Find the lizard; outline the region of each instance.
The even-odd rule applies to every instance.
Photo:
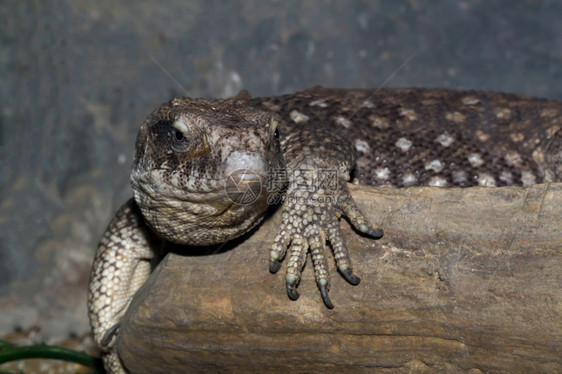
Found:
[[[202,246],[226,242],[248,232],[258,224],[271,204],[281,202],[282,223],[270,249],[269,271],[279,271],[282,259],[287,258],[285,282],[288,297],[295,301],[299,296],[297,288],[309,252],[320,294],[326,307],[333,308],[328,292],[330,287],[326,243],[330,244],[338,271],[350,284],[357,285],[361,279],[353,272],[350,257],[339,227],[339,219],[344,215],[357,231],[375,239],[382,237],[384,231],[374,227],[356,205],[347,188],[347,182],[394,188],[413,186],[458,187],[483,186],[487,187],[522,186],[562,180],[562,102],[513,94],[463,90],[401,88],[393,89],[334,89],[315,87],[304,91],[275,97],[253,98],[245,91],[230,99],[177,98],[161,105],[146,118],[138,133],[131,176],[133,195],[117,212],[102,237],[93,264],[89,283],[88,310],[95,341],[100,345],[106,370],[111,373],[124,371],[114,348],[120,321],[135,293],[151,273],[150,260],[165,253],[167,242],[188,246]]]

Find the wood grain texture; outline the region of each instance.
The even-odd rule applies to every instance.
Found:
[[[132,372],[324,372],[328,370],[340,372],[429,372],[443,370],[450,372],[560,372],[562,366],[562,183],[520,187],[452,189],[417,187],[396,190],[349,185],[357,204],[386,234],[380,241],[373,241],[352,233],[347,223],[342,223],[356,273],[363,281],[353,288],[339,276],[331,262],[332,285],[330,293],[336,309],[327,310],[318,294],[310,266],[305,268],[299,290],[302,296],[295,302],[288,302],[281,273],[272,275],[267,272],[268,249],[280,221],[278,211],[245,241],[228,251],[210,256],[168,255],[137,294],[123,319],[117,345],[123,364]]]

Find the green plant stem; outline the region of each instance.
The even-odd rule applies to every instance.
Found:
[[[57,359],[77,363],[87,367],[96,368],[99,366],[98,360],[90,356],[85,353],[76,351],[69,349],[41,344],[19,347],[12,346],[7,344],[0,344],[0,364],[12,361],[24,359],[44,358],[45,359]]]

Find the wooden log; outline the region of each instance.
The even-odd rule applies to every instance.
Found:
[[[123,321],[118,342],[118,351],[125,366],[133,372],[326,372],[491,372],[562,372],[562,184],[540,184],[525,188],[474,188],[462,189],[412,188],[395,190],[349,185],[360,208],[386,233],[381,240],[376,241],[357,235],[345,221],[342,225],[356,273],[363,281],[354,287],[346,283],[332,265],[330,295],[336,307],[331,311],[324,306],[314,281],[310,260],[304,270],[297,301],[290,301],[285,293],[284,268],[272,276],[268,271],[269,246],[281,219],[278,211],[247,239],[230,250],[214,255],[201,256],[170,254],[164,259],[134,299]]]

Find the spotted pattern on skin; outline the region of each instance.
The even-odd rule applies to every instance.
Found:
[[[472,106],[480,103],[480,101],[477,97],[473,96],[466,96],[461,99],[463,104],[468,106]]]
[[[447,181],[444,178],[436,176],[431,178],[428,184],[429,186],[440,187],[444,187],[447,185]]]
[[[454,142],[454,138],[446,132],[444,133],[439,135],[436,139],[436,141],[444,147],[449,147]]]
[[[484,161],[479,153],[473,153],[468,156],[468,160],[473,167],[478,167],[484,164]]]
[[[94,262],[89,289],[89,315],[96,341],[105,344],[103,356],[107,372],[114,373],[123,370],[113,346],[120,329],[112,329],[125,311],[133,294],[148,276],[147,261],[160,254],[166,243],[220,243],[248,232],[264,216],[268,200],[261,198],[251,204],[229,208],[228,218],[196,219],[199,215],[219,214],[228,203],[224,189],[228,165],[239,162],[243,165],[260,165],[255,172],[264,173],[264,164],[282,172],[272,180],[278,192],[283,187],[288,197],[282,208],[282,223],[270,250],[270,271],[277,271],[285,254],[287,294],[293,299],[298,298],[297,285],[310,252],[312,267],[325,306],[333,307],[328,295],[330,285],[329,262],[324,253],[328,239],[339,271],[350,284],[358,284],[337,218],[346,215],[356,229],[376,237],[380,235],[356,206],[347,189],[346,181],[350,179],[359,184],[390,187],[419,186],[451,187],[528,185],[546,181],[560,181],[562,177],[562,103],[516,95],[488,92],[411,89],[346,90],[317,87],[299,93],[267,98],[252,98],[246,93],[224,100],[179,98],[162,105],[149,116],[141,128],[136,146],[135,164],[131,176],[135,200],[130,200],[118,211],[101,240]],[[299,184],[309,186],[309,190],[297,188]],[[334,191],[331,184],[334,174],[336,183]],[[324,203],[310,203],[321,198]]]
[[[296,110],[294,110],[290,112],[291,119],[296,123],[298,123],[298,124],[307,122],[309,119],[309,117],[302,113]]]
[[[480,173],[482,174],[478,174],[478,179],[477,177],[478,183],[479,185],[485,187],[494,187],[497,185],[493,176],[487,173]]]
[[[373,104],[374,103],[368,100],[366,100],[362,102],[362,107],[370,109],[375,108],[375,105]]]
[[[388,179],[390,175],[390,171],[389,169],[385,167],[386,168],[379,168],[375,170],[376,178],[382,180],[386,180]]]
[[[339,125],[347,128],[351,126],[351,121],[348,119],[342,116],[336,116],[335,118],[335,122]]]
[[[549,127],[546,131],[547,137],[550,139],[556,136],[556,135],[562,128],[562,115],[559,121],[556,121],[561,124]]]
[[[542,148],[540,147],[536,147],[538,148],[534,150],[532,154],[532,158],[535,162],[539,164],[543,164],[545,161],[545,155]]]
[[[465,117],[462,113],[456,112],[448,112],[445,114],[445,118],[449,121],[451,121],[455,123],[462,123],[465,121]]]
[[[511,172],[507,171],[503,171],[500,176],[499,179],[508,185],[514,184],[513,183],[513,177]]]
[[[558,103],[512,95],[466,91],[399,89],[384,90],[380,92],[352,90],[353,91],[316,88],[299,94],[264,100],[282,107],[278,112],[283,117],[289,108],[301,110],[319,123],[329,123],[339,115],[345,118],[353,118],[354,125],[347,128],[340,127],[339,134],[361,141],[361,149],[365,149],[363,141],[369,145],[370,152],[359,152],[353,179],[356,183],[398,187],[409,186],[411,179],[404,177],[409,174],[416,177],[415,185],[428,185],[433,176],[439,176],[447,180],[447,187],[458,187],[478,186],[478,173],[487,173],[493,176],[498,187],[513,184],[522,185],[522,170],[528,170],[537,178],[543,178],[551,168],[542,167],[531,157],[533,150],[546,143],[552,134],[544,131],[561,121],[558,116],[547,120],[537,119],[538,111]],[[332,104],[329,110],[321,111],[306,105],[306,102],[327,98]],[[508,165],[505,156],[510,151],[516,152],[524,159],[521,165]],[[496,113],[500,113],[505,108],[518,115],[506,120],[497,119]],[[440,172],[424,167],[434,159],[442,161],[443,167]],[[383,180],[377,177],[374,170],[386,168],[390,171],[388,178]],[[511,184],[499,178],[503,170],[509,170],[512,174]],[[365,100],[373,103],[374,107],[370,109],[363,106]],[[540,137],[536,137],[537,128],[529,124],[536,124],[541,128]],[[524,140],[519,142],[513,141],[524,135]],[[453,120],[460,121],[452,127]],[[470,162],[468,156],[475,154],[480,155],[471,157]],[[278,103],[286,103],[285,108]],[[449,121],[445,118],[449,112]]]
[[[418,119],[418,117],[415,110],[407,108],[400,108],[399,113],[400,115],[405,117],[410,121],[414,121]]]
[[[325,108],[328,107],[329,104],[324,100],[322,99],[318,100],[311,101],[309,105],[312,106],[317,106],[321,108]]]
[[[476,138],[482,142],[487,142],[489,139],[490,141],[490,135],[485,132],[481,130],[477,130],[476,133]]]
[[[355,143],[355,147],[357,150],[358,151],[366,154],[371,152],[370,146],[369,145],[367,141],[356,139]]]
[[[438,173],[442,171],[444,167],[443,163],[439,160],[435,159],[425,164],[424,166],[426,170],[432,170]]]
[[[403,182],[404,186],[411,186],[416,184],[417,182],[417,178],[414,174],[410,173],[406,173],[403,178]]]
[[[403,137],[402,137],[398,139],[395,144],[402,152],[404,152],[408,151],[411,147],[413,143],[407,139]]]
[[[504,158],[509,166],[520,166],[523,162],[523,160],[521,156],[517,152],[512,150],[507,152]]]
[[[390,123],[388,119],[381,117],[376,116],[372,114],[369,118],[373,127],[380,129],[385,129],[390,127]]]
[[[462,185],[462,184],[467,182],[467,175],[466,171],[462,170],[456,170],[458,171],[454,171],[452,175],[453,179],[453,182],[458,185]]]
[[[512,141],[516,143],[521,142],[524,140],[525,140],[525,135],[522,133],[518,132],[514,132],[509,135]]]
[[[495,109],[495,114],[497,118],[503,120],[507,120],[511,118],[512,113],[510,109],[508,108],[499,108]]]
[[[523,171],[522,173],[521,180],[522,184],[524,187],[536,184],[536,177],[531,172],[527,171]]]

